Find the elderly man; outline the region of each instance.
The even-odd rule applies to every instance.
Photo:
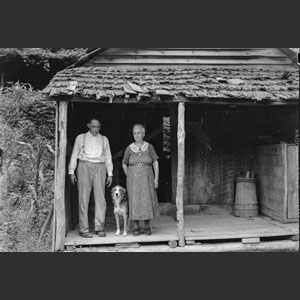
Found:
[[[105,191],[105,183],[110,187],[112,183],[113,173],[113,167],[112,158],[109,141],[107,137],[100,135],[101,123],[98,118],[92,118],[87,125],[89,129],[87,133],[79,135],[76,139],[69,167],[69,173],[71,181],[74,185],[78,182],[79,212],[79,222],[80,236],[87,238],[92,238],[93,236],[89,231],[88,213],[89,201],[92,188],[93,188],[95,204],[95,233],[101,237],[105,237],[106,235],[104,228],[105,224],[106,208]],[[77,178],[75,174],[76,167],[77,169]],[[79,161],[78,168],[77,168],[77,161]]]

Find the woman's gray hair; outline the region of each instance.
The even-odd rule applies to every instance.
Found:
[[[134,129],[134,128],[138,127],[143,128],[141,129],[145,132],[143,133],[146,134],[146,129],[144,125],[140,124],[135,124],[133,127],[133,131]]]

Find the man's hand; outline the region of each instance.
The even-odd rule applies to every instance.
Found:
[[[109,176],[106,183],[109,188],[112,184],[113,178],[112,176],[111,176]]]
[[[70,179],[72,184],[75,185],[76,185],[77,181],[77,179],[75,175],[73,173],[71,176],[70,174]]]

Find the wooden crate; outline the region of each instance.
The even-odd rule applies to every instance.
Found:
[[[260,207],[260,211],[261,213],[270,217],[283,223],[299,221],[298,178],[298,145],[294,144],[284,144],[260,146],[258,148],[255,166],[257,181],[258,196]]]

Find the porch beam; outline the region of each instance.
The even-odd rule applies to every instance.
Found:
[[[177,226],[179,242],[180,247],[185,247],[185,239],[184,216],[184,205],[183,201],[184,189],[185,162],[185,103],[180,101],[178,111],[178,160],[177,183],[177,193],[176,197],[177,215],[177,222],[178,222]]]
[[[281,106],[299,106],[299,100],[296,96],[297,94],[295,91],[295,97],[288,99],[263,99],[260,101],[254,99],[244,98],[224,98],[220,97],[218,98],[200,97],[192,98],[181,95],[177,98],[173,97],[160,97],[160,101],[156,95],[141,101],[137,101],[135,95],[131,97],[126,105],[137,105],[142,106],[157,105],[167,103],[178,103],[182,102],[195,104],[202,105],[217,106],[215,105],[227,106],[231,106],[231,105],[243,107],[258,107]],[[78,95],[71,96],[61,95],[63,96],[48,97],[47,99],[50,101],[65,101],[77,103],[94,103],[109,104],[109,98],[98,100],[94,97],[87,99],[88,98],[83,98]],[[112,105],[116,105],[125,104],[124,97],[114,97]]]
[[[57,145],[56,152],[57,157],[56,174],[55,189],[54,212],[55,220],[54,218],[55,226],[55,240],[54,251],[64,250],[64,245],[66,233],[66,221],[65,194],[66,167],[67,136],[67,121],[68,103],[65,101],[59,103],[58,120],[58,138],[59,144]]]

